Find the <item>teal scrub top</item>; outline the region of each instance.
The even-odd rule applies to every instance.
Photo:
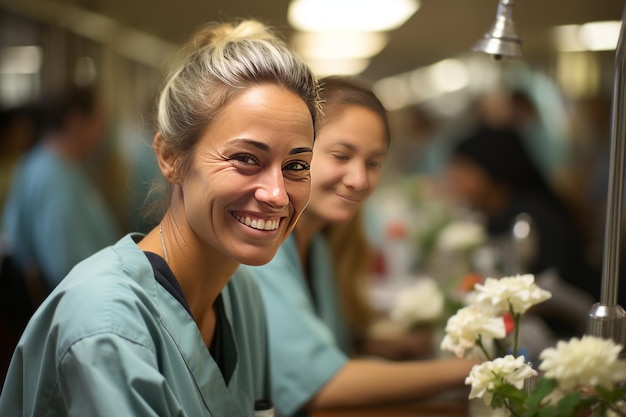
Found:
[[[271,262],[265,265],[254,267],[241,265],[237,273],[252,272],[257,278],[265,304],[270,340],[270,355],[272,366],[272,399],[277,410],[281,416],[305,415],[302,408],[347,362],[348,332],[341,312],[331,258],[325,239],[322,235],[316,236],[312,243],[310,255],[312,284],[316,299],[312,297],[298,253],[295,238],[292,234],[281,247]]]
[[[114,243],[121,235],[113,217],[96,188],[91,184],[87,175],[79,164],[62,159],[44,144],[38,146],[25,156],[16,170],[6,204],[4,208],[2,230],[10,249],[19,265],[26,267],[34,264],[40,271],[50,290],[55,287],[74,265],[101,249]]]
[[[260,292],[253,277],[243,274],[233,277],[221,293],[226,319],[220,324],[228,327],[223,345],[225,360],[237,362],[228,385],[204,342],[196,324],[181,303],[156,281],[151,264],[136,243],[141,235],[128,235],[113,246],[105,249],[79,263],[44,302],[30,321],[14,353],[0,399],[0,415],[4,417],[31,416],[137,416],[253,416],[255,399],[270,399],[270,381],[267,346],[267,335]]]

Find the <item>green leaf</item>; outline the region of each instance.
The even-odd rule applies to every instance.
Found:
[[[523,404],[527,397],[527,393],[523,389],[519,389],[514,386],[510,384],[504,384],[498,387],[498,391],[503,395],[509,398],[511,402],[514,402],[519,404]]]
[[[608,389],[598,386],[594,388],[599,395],[600,399],[601,398],[607,402],[612,403],[616,402],[623,399],[626,394],[626,386],[620,386],[622,387],[617,386],[613,389]]]
[[[567,417],[574,415],[574,411],[579,409],[581,409],[577,407],[581,404],[581,395],[579,391],[574,391],[565,395],[557,404],[557,416]]]
[[[557,415],[556,412],[556,407],[553,405],[549,405],[547,406],[542,408],[534,412],[525,415],[529,417],[554,417]]]
[[[539,379],[534,388],[528,396],[525,405],[526,408],[535,410],[539,408],[542,402],[548,394],[549,395],[557,386],[556,380],[549,378],[543,378]]]
[[[494,393],[494,394],[491,401],[490,406],[495,409],[504,407],[507,399],[506,396],[503,395],[499,393]]]

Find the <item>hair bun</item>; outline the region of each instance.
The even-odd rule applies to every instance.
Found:
[[[259,21],[250,19],[240,21],[234,24],[230,23],[212,23],[198,30],[190,42],[193,50],[198,51],[210,46],[223,45],[231,42],[235,42],[250,39],[277,39],[274,33],[265,25]]]

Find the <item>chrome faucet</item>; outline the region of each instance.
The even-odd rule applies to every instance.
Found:
[[[626,59],[624,51],[625,34],[624,21],[626,10],[625,6],[622,17],[622,23],[618,40],[616,51],[612,104],[611,127],[611,143],[605,233],[602,279],[600,298],[600,302],[593,305],[587,317],[587,333],[594,335],[613,339],[624,347],[626,343],[626,312],[618,303],[620,236],[624,179],[624,165],[626,157],[626,129],[624,117],[625,83],[624,72],[626,68]]]

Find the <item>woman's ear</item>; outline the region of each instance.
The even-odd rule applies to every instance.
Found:
[[[178,183],[178,175],[176,167],[177,165],[177,157],[169,148],[165,142],[160,132],[157,132],[153,141],[153,145],[159,166],[161,172],[166,180],[170,183]]]

